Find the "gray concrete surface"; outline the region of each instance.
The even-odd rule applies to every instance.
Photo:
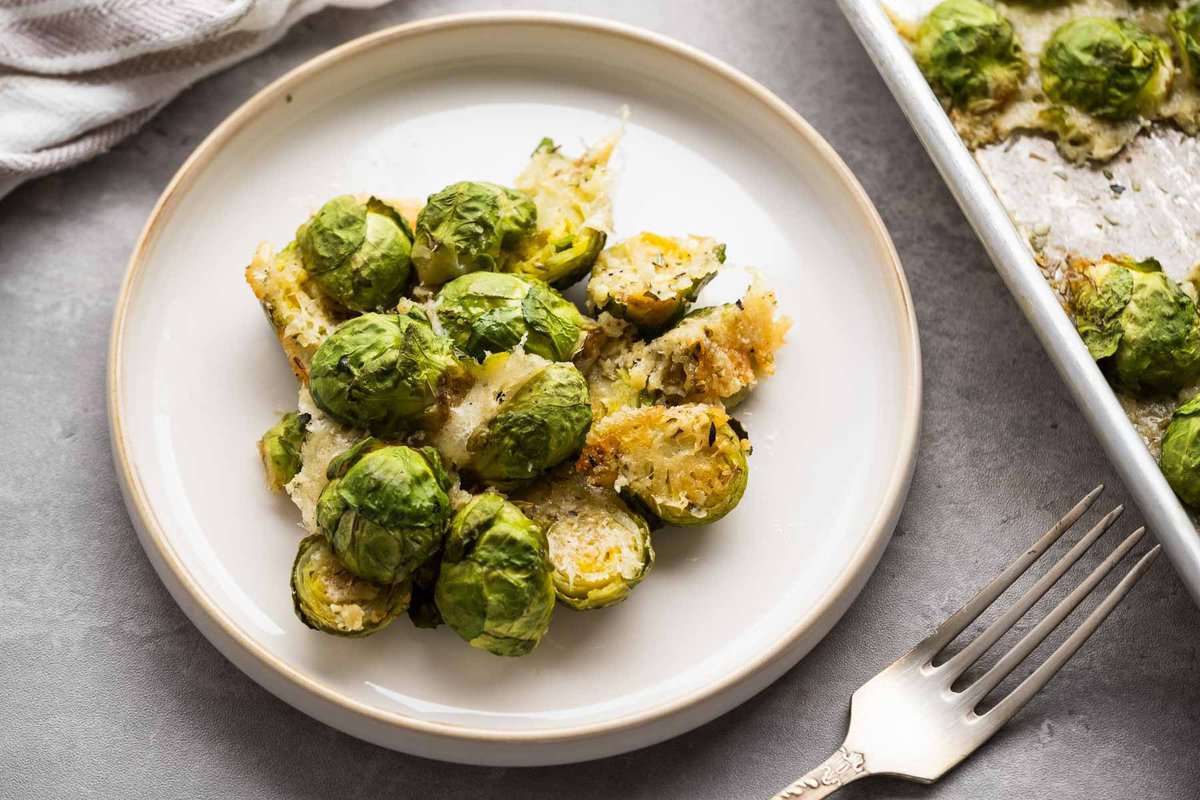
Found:
[[[275,49],[190,89],[129,142],[87,166],[31,183],[0,202],[0,319],[7,334],[0,350],[0,482],[0,798],[574,798],[763,798],[826,755],[841,740],[850,692],[955,608],[1074,497],[1101,479],[1110,483],[1109,502],[1125,499],[1123,490],[996,274],[868,61],[829,0],[738,2],[545,1],[531,5],[613,16],[676,36],[740,67],[796,106],[839,151],[878,205],[904,260],[917,304],[925,359],[925,420],[917,473],[897,534],[861,598],[829,637],[801,664],[749,703],[691,734],[643,751],[596,763],[541,770],[463,768],[411,758],[356,741],[308,718],[272,697],[226,662],[186,620],[159,583],[138,545],[119,496],[110,461],[103,396],[106,342],[113,301],[133,242],[160,190],[197,142],[244,99],[284,71],[333,45],[386,25],[451,11],[501,7],[502,2],[400,2],[372,13],[324,12],[301,24]],[[1200,616],[1164,560],[1056,681],[1003,734],[934,788],[883,780],[850,786],[846,798],[1192,798],[1200,795],[1200,688],[1197,675]],[[1121,527],[1131,530],[1139,515],[1133,510]]]

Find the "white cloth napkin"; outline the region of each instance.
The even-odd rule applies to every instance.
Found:
[[[69,167],[103,152],[139,128],[174,96],[201,78],[263,50],[279,39],[294,22],[326,6],[373,7],[387,0],[0,0],[0,198],[25,180]]]

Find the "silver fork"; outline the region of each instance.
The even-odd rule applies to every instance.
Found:
[[[980,715],[975,709],[1080,603],[1146,533],[1141,527],[1128,536],[1095,570],[975,682],[960,688],[955,682],[1014,625],[1117,519],[1124,507],[1118,506],[1103,518],[1000,617],[958,653],[936,666],[933,660],[1084,514],[1103,489],[1101,485],[1088,494],[1023,554],[926,639],[857,690],[852,697],[849,730],[843,745],[826,761],[775,795],[773,800],[824,798],[848,783],[872,775],[888,775],[923,783],[935,782],[985,742],[1017,713],[1064,665],[1100,625],[1159,555],[1159,544],[1145,554],[1074,632],[1011,693]]]

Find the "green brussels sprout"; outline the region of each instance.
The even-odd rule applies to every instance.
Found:
[[[1080,17],[1067,22],[1056,30],[1042,50],[1040,64],[1043,90],[1052,101],[1072,106],[1101,119],[1117,121],[1154,114],[1169,92],[1174,70],[1170,49],[1166,42],[1128,20],[1093,17]]]
[[[671,326],[681,318],[702,289],[716,274],[725,259],[725,246],[705,237],[670,238],[644,232],[602,252],[592,269],[587,289],[589,307],[598,312],[606,311],[614,316],[632,322],[643,335],[654,335]]]
[[[347,309],[360,312],[381,310],[395,306],[407,286],[410,275],[410,254],[413,236],[402,216],[390,205],[374,197],[363,200],[350,195],[341,195],[327,202],[297,233],[299,249],[307,272],[325,294]]]
[[[584,441],[592,416],[587,384],[581,373],[571,363],[553,362],[519,351],[491,355],[473,369],[477,381],[459,404],[450,409],[447,421],[434,435],[434,443],[465,477],[502,489],[516,488],[578,452]]]
[[[516,502],[525,513],[546,531],[553,581],[558,601],[576,610],[598,609],[623,601],[653,567],[654,556],[649,527],[642,517],[631,510],[613,490],[592,487],[570,465],[521,494]]]
[[[1200,508],[1200,395],[1180,406],[1174,413],[1162,439],[1160,461],[1160,467],[1168,482],[1179,498],[1187,505],[1193,508]]]
[[[311,418],[310,415],[297,412],[290,412],[283,415],[278,423],[264,433],[258,442],[258,450],[264,466],[269,490],[280,493],[286,484],[290,482],[301,469],[301,451],[307,432],[307,425]]]
[[[731,512],[741,499],[747,483],[749,442],[740,427],[720,406],[693,403],[676,406],[652,406],[622,409],[596,422],[576,466],[594,486],[613,489],[649,518],[671,525],[692,526],[711,523]]]
[[[1182,72],[1186,80],[1193,82],[1200,82],[1200,3],[1195,3],[1184,8],[1174,11],[1167,16],[1168,28],[1175,42],[1180,58]]]
[[[1137,261],[1127,256],[1106,256],[1099,262],[1075,261],[1067,280],[1072,293],[1076,326],[1091,355],[1105,368],[1118,386],[1136,394],[1176,392],[1200,378],[1200,317],[1191,298],[1164,273],[1156,259]]]
[[[914,57],[919,67],[934,88],[950,101],[953,107],[976,113],[990,111],[1003,105],[1017,94],[1020,85],[1028,71],[1023,52],[1009,21],[990,6],[978,0],[944,0],[927,15],[916,31]]]
[[[547,540],[541,528],[498,494],[486,493],[473,499],[456,514],[451,524],[435,589],[436,606],[447,625],[472,646],[498,655],[517,656],[528,654],[536,647],[548,629],[555,602],[555,595],[547,553]]]
[[[324,487],[317,502],[316,515],[317,525],[346,569],[361,578],[375,583],[392,584],[406,578],[440,549],[450,511],[449,490],[451,483],[437,451],[430,447],[415,449],[404,446],[385,446],[367,453],[345,468],[344,476],[334,478]]]
[[[470,272],[498,270],[502,249],[514,246],[520,238],[534,231],[538,209],[528,197],[512,189],[485,182],[460,182],[451,185],[430,196],[417,218],[412,256],[421,284],[428,286],[438,285]]]
[[[532,198],[536,205],[538,214],[536,230],[516,243],[504,260],[503,269],[540,280],[560,289],[569,287],[588,273],[604,246],[611,223],[611,209],[608,194],[609,175],[607,164],[617,140],[614,136],[601,142],[578,159],[569,159],[551,139],[544,138],[532,154],[530,164],[516,181],[516,187]]]
[[[444,331],[460,349],[479,360],[489,353],[509,351],[520,344],[529,352],[554,361],[568,361],[581,349],[590,324],[572,303],[542,282],[512,274],[478,272],[459,277],[443,286],[436,299],[436,312]]]
[[[392,436],[430,423],[440,413],[448,388],[462,374],[450,341],[435,334],[430,326],[409,316],[370,313],[354,318],[340,325],[319,347],[310,364],[310,389],[315,404],[337,422],[385,436]]]
[[[322,535],[316,534],[302,540],[292,569],[291,588],[294,610],[298,618],[310,628],[331,634],[348,637],[364,637],[383,629],[408,607],[411,587],[407,581],[384,586],[374,584],[353,575],[339,561]]]

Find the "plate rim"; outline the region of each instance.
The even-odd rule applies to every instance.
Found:
[[[587,15],[536,11],[486,11],[443,15],[387,27],[343,43],[292,68],[247,99],[216,126],[179,167],[155,203],[131,253],[115,304],[107,357],[107,411],[114,465],[130,517],[153,567],[173,598],[205,638],[249,677],[292,706],[298,704],[235,659],[213,636],[218,636],[277,678],[342,710],[414,735],[456,739],[461,743],[554,744],[628,731],[674,716],[742,686],[787,655],[808,631],[825,628],[817,642],[837,623],[871,575],[894,530],[908,492],[915,465],[921,418],[922,366],[917,320],[904,269],[889,233],[871,199],[833,148],[799,113],[763,85],[723,61],[695,47],[641,27]],[[864,218],[892,276],[894,299],[902,310],[904,334],[900,341],[907,363],[900,450],[884,494],[859,546],[820,599],[769,648],[724,677],[672,700],[659,702],[612,719],[543,730],[500,730],[426,720],[364,704],[303,673],[250,638],[213,600],[183,565],[160,525],[129,454],[122,412],[121,358],[132,297],[147,264],[146,257],[171,209],[226,143],[276,101],[328,67],[407,38],[450,29],[510,25],[539,25],[602,34],[662,50],[718,77],[750,97],[791,128],[830,169]],[[178,587],[214,628],[196,619],[174,589]],[[786,670],[804,656],[800,652]]]

